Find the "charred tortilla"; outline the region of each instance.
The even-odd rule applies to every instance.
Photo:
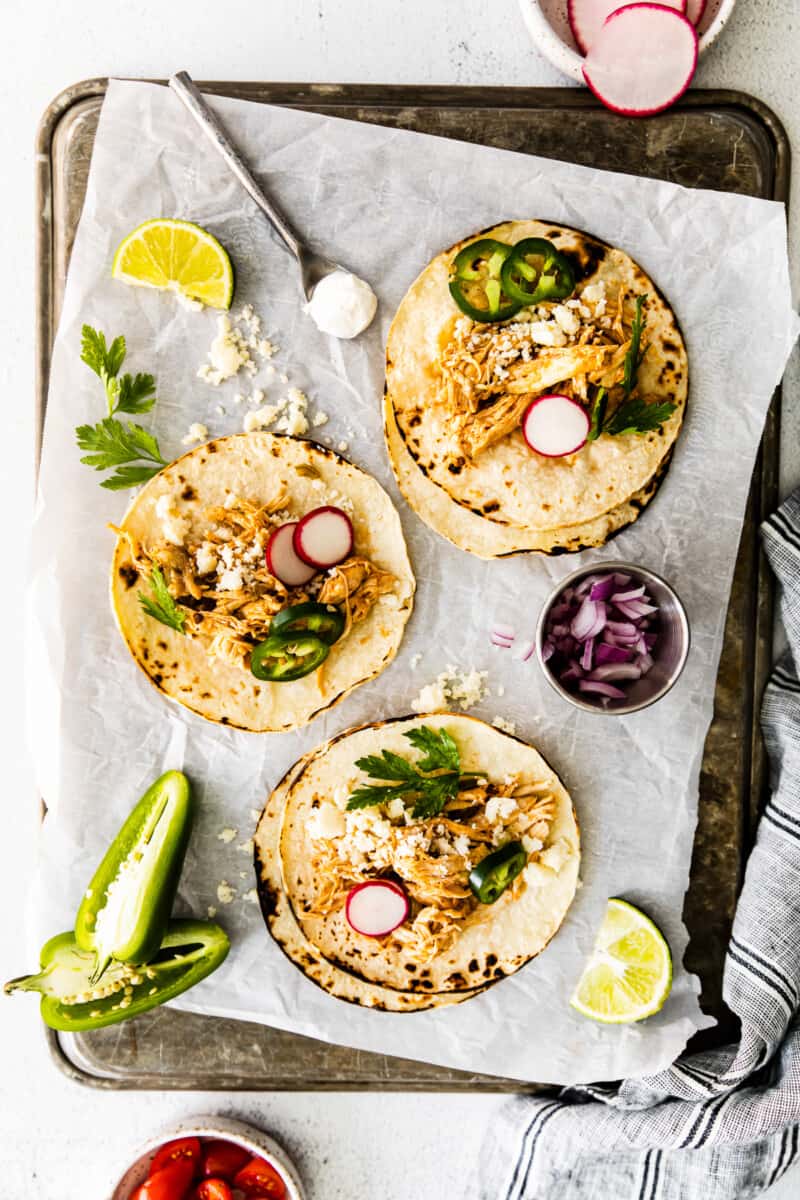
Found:
[[[395,656],[413,605],[414,581],[399,520],[390,498],[373,478],[329,450],[298,439],[255,433],[216,439],[177,459],[146,484],[131,504],[120,529],[112,561],[111,598],[118,626],[136,663],[163,694],[212,721],[251,731],[288,730],[302,725],[381,672]],[[345,630],[319,669],[288,683],[257,680],[248,667],[251,648],[269,635],[270,621],[284,608],[313,599],[329,602],[346,616]],[[356,538],[352,557],[302,588],[287,589],[268,572],[263,551],[273,529],[327,503],[348,509]],[[183,633],[160,622],[142,608],[141,597],[150,597],[153,568],[159,568],[185,625]]]
[[[458,311],[447,287],[452,260],[472,237],[437,256],[414,282],[401,303],[388,336],[386,382],[387,402],[405,451],[420,472],[458,506],[485,523],[489,543],[495,526],[502,554],[513,548],[544,549],[573,541],[569,532],[559,541],[559,531],[590,528],[582,544],[595,545],[626,522],[624,504],[638,501],[663,470],[681,429],[688,390],[687,354],[675,315],[654,283],[628,254],[586,234],[540,221],[511,221],[480,234],[512,245],[529,236],[548,239],[573,262],[577,283],[572,297],[561,304],[541,305],[499,325],[477,325]],[[571,395],[587,405],[602,382],[617,396],[637,296],[645,297],[646,353],[639,368],[638,391],[648,403],[671,403],[675,408],[659,429],[643,433],[603,434],[575,454],[550,459],[530,451],[519,426],[525,406],[538,395],[554,391]],[[390,453],[396,468],[399,442]],[[566,331],[553,319],[557,308]],[[386,422],[391,447],[393,436],[390,419]]]

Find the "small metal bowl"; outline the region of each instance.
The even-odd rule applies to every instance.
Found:
[[[225,1140],[242,1147],[255,1156],[262,1157],[271,1164],[284,1180],[287,1200],[304,1200],[305,1196],[297,1171],[285,1151],[269,1136],[257,1127],[235,1119],[217,1116],[194,1116],[164,1126],[138,1150],[136,1156],[122,1172],[116,1175],[107,1193],[107,1200],[128,1200],[139,1185],[144,1182],[154,1155],[161,1145],[176,1139],[191,1136]]]
[[[538,660],[548,682],[557,693],[576,707],[589,712],[615,716],[631,714],[650,706],[669,692],[682,673],[690,648],[690,629],[685,609],[675,590],[659,575],[634,563],[613,560],[581,568],[562,580],[551,593],[541,611],[536,630],[536,651]],[[659,610],[658,641],[653,651],[654,665],[645,677],[619,685],[626,693],[626,700],[609,700],[604,704],[601,698],[577,694],[569,690],[556,678],[543,658],[543,646],[548,615],[567,587],[577,585],[589,575],[618,572],[630,575],[637,586],[643,583]]]

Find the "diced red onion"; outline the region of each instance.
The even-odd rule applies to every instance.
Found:
[[[625,602],[639,599],[645,595],[645,585],[623,592],[617,592],[610,597],[614,603]]]
[[[600,681],[604,682],[611,681],[632,680],[640,678],[642,674],[640,667],[633,663],[610,663],[596,668],[590,672],[589,678],[595,681]]]
[[[616,585],[613,575],[608,576],[593,584],[590,591],[589,596],[591,600],[595,601],[599,600],[606,601],[613,598],[612,594]]]
[[[597,694],[609,699],[625,699],[625,692],[611,684],[595,681],[581,679],[578,684],[580,692]]]
[[[611,663],[624,663],[630,661],[631,651],[626,649],[601,642],[596,646],[595,657],[598,666],[605,665]]]
[[[512,642],[508,640],[504,639],[493,633],[490,639],[492,645],[499,648],[510,649]]]
[[[491,633],[507,641],[513,641],[516,633],[514,627],[506,624],[495,623],[491,628]]]
[[[531,658],[535,650],[535,643],[532,641],[517,642],[512,652],[513,657],[521,661],[526,662]]]
[[[582,601],[580,607],[571,624],[570,631],[573,637],[582,642],[588,638],[593,638],[602,632],[606,622],[606,608],[602,601],[593,601],[587,598]]]
[[[625,699],[626,694],[616,683],[631,683],[647,674],[654,666],[653,653],[657,640],[658,607],[651,602],[645,586],[627,574],[616,572],[596,572],[587,576],[576,585],[565,588],[546,616],[541,659],[562,683],[583,693],[599,697],[604,705],[610,700]],[[514,646],[513,656],[527,661],[532,648],[529,643]]]

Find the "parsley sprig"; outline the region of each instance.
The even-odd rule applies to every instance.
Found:
[[[81,360],[102,380],[109,414],[95,425],[81,425],[75,430],[79,449],[91,452],[80,460],[97,470],[119,469],[100,483],[103,487],[113,490],[125,489],[145,482],[159,472],[166,463],[161,454],[156,438],[140,425],[116,420],[115,413],[140,414],[150,411],[156,402],[154,377],[149,374],[119,374],[127,353],[125,338],[117,335],[108,346],[104,333],[85,324],[82,329]]]
[[[603,433],[615,436],[626,434],[638,434],[659,430],[677,406],[670,400],[659,404],[651,404],[640,398],[632,396],[637,382],[639,368],[647,350],[641,346],[642,336],[646,323],[644,308],[645,296],[637,296],[631,332],[631,342],[625,358],[622,383],[623,399],[611,415],[607,417],[608,395],[605,388],[600,388],[593,403],[590,420],[590,429],[587,440],[592,442]]]
[[[159,568],[153,568],[149,581],[152,592],[152,598],[141,591],[137,594],[142,608],[147,615],[180,633],[185,634],[185,615],[169,593],[163,573]]]
[[[459,748],[446,729],[435,730],[425,725],[416,729],[405,731],[404,735],[422,755],[415,763],[393,752],[384,749],[380,755],[369,755],[357,760],[356,766],[377,782],[359,786],[349,797],[347,810],[362,809],[390,802],[396,798],[413,800],[412,817],[424,819],[438,815],[458,793],[461,776]]]

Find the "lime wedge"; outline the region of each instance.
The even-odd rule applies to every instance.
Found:
[[[592,953],[570,1002],[577,1011],[590,1018],[603,1023],[628,1023],[641,1020],[659,1011],[663,1006],[670,992],[672,980],[672,961],[668,944],[656,926],[646,915],[629,903],[613,897],[610,901]]]
[[[233,296],[234,276],[231,261],[223,246],[210,234],[197,225],[182,220],[158,218],[144,222],[127,235],[115,253],[112,269],[112,276],[129,284],[174,291],[191,301],[219,309],[229,310]]]

